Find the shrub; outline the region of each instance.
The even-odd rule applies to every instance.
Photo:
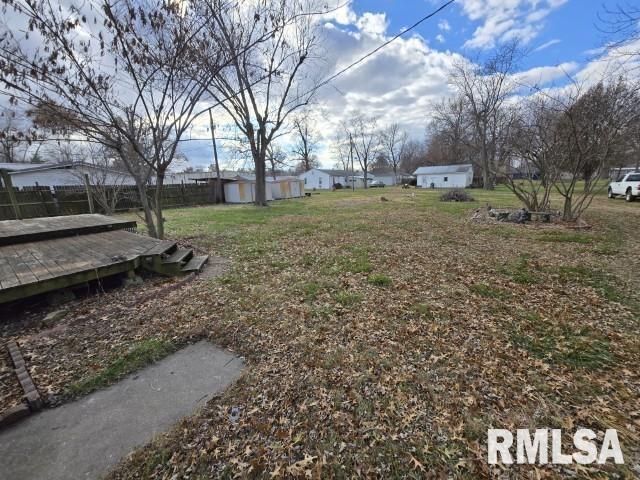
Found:
[[[462,189],[455,189],[447,192],[440,196],[440,200],[444,202],[472,202],[475,200]]]

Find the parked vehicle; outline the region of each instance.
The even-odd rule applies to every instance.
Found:
[[[630,202],[640,196],[640,172],[632,173],[627,174],[618,181],[610,183],[608,190],[608,198],[614,198],[618,196],[624,196],[626,201]]]
[[[371,182],[370,181],[369,188],[384,188],[385,186],[385,185],[382,181],[376,180],[375,180]]]

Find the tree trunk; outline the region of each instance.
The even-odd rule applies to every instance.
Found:
[[[572,201],[572,197],[568,196],[566,196],[564,201],[563,214],[563,220],[566,221],[572,221],[573,219]]]
[[[257,160],[255,163],[255,172],[256,176],[255,193],[255,198],[254,202],[256,206],[267,206],[266,193],[266,152],[260,152]]]
[[[135,174],[134,177],[138,191],[139,196],[145,219],[145,223],[149,234],[151,237],[158,238],[155,224],[154,220],[151,206],[148,199],[147,194],[146,184],[141,181]]]
[[[164,222],[162,206],[162,194],[164,178],[164,171],[158,171],[156,177],[156,184],[154,200],[154,206],[156,221],[156,238],[160,239],[164,239]]]
[[[364,188],[367,189],[368,187],[368,180],[367,169],[365,168],[363,173],[364,175]]]
[[[211,110],[209,110],[210,124],[212,138],[214,157],[214,161],[216,173],[216,197],[215,199],[216,203],[222,203],[223,195],[223,188],[222,181],[220,173],[219,163],[217,149],[217,145],[215,135],[215,126],[213,122],[213,118]]]

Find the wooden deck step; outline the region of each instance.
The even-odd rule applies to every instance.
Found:
[[[208,255],[203,256],[196,256],[192,257],[186,265],[182,268],[182,272],[187,273],[200,272],[209,259]]]
[[[145,254],[150,256],[155,255],[170,255],[174,253],[177,249],[177,245],[175,242],[167,241],[163,241],[156,245],[152,248],[145,252]]]
[[[163,264],[184,264],[190,260],[193,256],[193,250],[189,249],[178,249],[167,258],[163,260]]]
[[[12,220],[0,221],[0,245],[11,245],[83,235],[122,230],[134,231],[137,225],[135,221],[129,221],[97,214],[84,214],[80,215],[49,217],[21,220]]]

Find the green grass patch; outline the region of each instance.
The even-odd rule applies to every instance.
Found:
[[[514,282],[524,285],[531,285],[540,283],[540,278],[536,275],[535,270],[530,261],[530,255],[526,254],[521,254],[515,262],[502,268],[501,272],[512,278]]]
[[[322,286],[317,282],[311,281],[313,282],[306,282],[302,287],[306,302],[310,302],[315,301],[317,297],[322,288]]]
[[[489,285],[482,283],[478,283],[471,286],[470,289],[472,292],[477,294],[483,297],[496,299],[500,300],[504,299],[508,297],[508,293],[502,290],[491,287]]]
[[[613,279],[602,272],[593,270],[589,268],[581,266],[557,266],[553,267],[546,267],[545,270],[560,276],[563,281],[568,282],[579,282],[590,286],[599,292],[607,300],[620,303],[633,305],[631,301],[621,294],[613,283]]]
[[[368,278],[368,283],[375,286],[382,287],[386,287],[391,285],[392,284],[392,280],[389,276],[382,274],[373,274],[375,275],[370,275]]]
[[[350,307],[354,306],[358,304],[364,299],[362,294],[343,291],[337,293],[334,297],[335,301],[344,307]]]
[[[127,352],[119,356],[108,364],[104,369],[100,370],[76,383],[72,384],[68,389],[68,393],[72,396],[77,396],[84,395],[114,383],[126,375],[142,368],[167,356],[176,350],[176,345],[169,341],[150,339],[135,343]]]
[[[331,273],[367,273],[373,271],[373,266],[369,258],[369,255],[366,249],[359,247],[348,247],[349,254],[347,255],[338,256],[331,270]]]
[[[538,358],[557,364],[563,364],[573,368],[586,368],[590,369],[601,368],[613,362],[613,355],[609,340],[604,337],[590,327],[546,320],[542,319],[538,314],[526,312],[520,316],[520,321],[515,324],[510,333],[510,340],[517,347],[525,349]]]

